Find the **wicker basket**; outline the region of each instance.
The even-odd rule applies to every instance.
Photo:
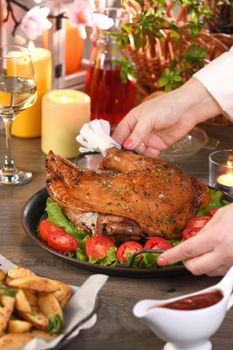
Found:
[[[138,86],[148,94],[156,90],[157,90],[157,82],[165,68],[168,67],[171,61],[177,54],[176,43],[168,40],[162,46],[158,39],[156,42],[156,50],[157,54],[155,57],[151,57],[148,49],[141,49],[137,50],[130,47],[128,48],[129,54],[136,67],[138,79]],[[194,40],[184,36],[184,47],[187,47],[192,44],[197,44],[199,47],[208,48],[205,62],[206,64],[228,50],[233,44],[233,35],[210,33],[206,31],[200,32],[198,38]],[[188,75],[184,77],[184,82],[190,78]]]
[[[163,92],[157,88],[157,82],[165,68],[169,66],[171,56],[165,57],[161,55],[162,50],[159,42],[158,42],[160,53],[157,57],[151,57],[148,53],[148,51],[129,49],[130,55],[136,66],[138,77],[136,86],[137,90],[137,99],[139,103],[142,101],[155,97]],[[195,43],[202,47],[208,47],[208,55],[205,63],[209,63],[209,62],[228,50],[233,44],[233,35],[231,35],[220,33],[210,33],[204,30],[195,41],[189,41],[186,38],[187,44]],[[205,123],[219,126],[223,126],[233,124],[228,118],[223,115],[220,115],[210,119]],[[170,43],[170,50],[172,50],[172,43]],[[188,75],[186,81],[189,77]]]
[[[130,49],[130,55],[136,66],[138,77],[136,86],[137,90],[137,100],[139,103],[146,98],[150,98],[148,95],[152,94],[153,96],[156,95],[156,92],[160,94],[160,91],[157,87],[157,82],[161,75],[164,69],[169,66],[170,60],[169,58],[151,57],[147,54],[141,50],[134,50]],[[198,40],[202,47],[208,47],[208,52],[207,59],[205,63],[209,63],[209,62],[228,50],[233,44],[233,35],[219,34],[207,33],[202,33]],[[228,118],[223,115],[218,116],[210,119],[205,123],[220,126],[224,126],[232,124],[232,122]],[[184,79],[184,82],[188,80],[191,77],[187,75]]]
[[[187,5],[183,5],[178,9],[174,7],[177,2],[166,0],[164,9],[166,17],[170,23],[174,23],[179,29],[179,41],[173,37],[168,26],[159,31],[162,35],[162,39],[154,36],[147,36],[142,47],[138,49],[134,46],[134,41],[130,39],[130,45],[125,50],[126,56],[130,57],[135,65],[137,73],[137,100],[140,102],[149,95],[159,90],[157,83],[165,69],[176,59],[178,62],[182,61],[183,53],[193,44],[201,48],[207,48],[208,50],[205,55],[204,65],[208,63],[228,50],[233,44],[233,35],[218,33],[212,33],[207,29],[202,29],[194,40],[190,29],[187,25],[190,19],[189,11]],[[146,7],[152,6],[152,1],[148,0],[144,0],[144,5],[139,5],[139,1],[131,0],[127,2],[128,7],[136,18],[135,25],[137,28],[137,14]],[[221,116],[213,119],[214,123],[224,125],[229,123],[226,117]],[[187,69],[182,75],[182,82],[187,81],[191,76]],[[192,67],[194,71],[200,69],[200,66]],[[205,0],[207,3],[212,0]],[[143,8],[139,6],[144,6]]]

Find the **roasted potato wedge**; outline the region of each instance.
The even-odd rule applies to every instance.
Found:
[[[21,311],[26,313],[30,313],[32,310],[29,302],[23,290],[19,289],[16,295],[16,299],[15,308],[19,311]]]
[[[8,279],[13,279],[17,278],[28,277],[33,275],[32,271],[31,271],[28,269],[21,267],[16,267],[11,269],[10,269],[7,274],[8,275]]]
[[[1,307],[0,310],[0,336],[6,328],[7,327],[7,323],[12,313],[12,310],[5,307]],[[0,348],[1,350],[1,346]]]
[[[62,321],[63,319],[63,312],[61,307],[58,301],[55,296],[51,293],[39,293],[38,298],[38,303],[39,307],[42,312],[48,319],[56,315],[59,315]]]
[[[30,313],[26,313],[20,312],[18,313],[20,317],[24,320],[28,321],[30,323],[36,328],[41,330],[45,330],[47,328],[48,324],[48,319],[44,314],[40,312],[33,311]]]
[[[15,297],[11,297],[6,295],[1,295],[0,300],[2,305],[12,311],[13,311],[15,304],[16,297],[15,299]],[[17,296],[17,293],[16,294]]]
[[[20,350],[35,337],[40,338],[46,341],[50,341],[57,336],[49,333],[59,333],[63,324],[63,311],[62,309],[72,295],[72,289],[64,283],[59,281],[36,276],[29,270],[21,267],[17,267],[12,269],[7,273],[0,270],[0,350]]]
[[[11,333],[23,333],[28,331],[32,328],[32,324],[26,321],[18,320],[9,320],[8,325],[8,332]]]
[[[29,342],[33,339],[33,336],[31,334],[27,333],[22,333],[24,334],[7,334],[0,338],[0,349],[3,350],[22,350],[26,345]]]
[[[59,286],[58,281],[52,280],[49,279],[36,276],[28,276],[26,277],[18,278],[8,281],[7,280],[7,285],[12,287],[19,288],[34,290],[40,292],[53,292],[59,289]]]
[[[38,300],[36,292],[31,290],[23,289],[25,290],[23,290],[26,297],[30,305],[32,311],[34,311],[38,310]]]
[[[72,290],[70,286],[62,282],[58,281],[58,286],[59,286],[58,290],[57,290],[53,293],[56,298],[59,302],[62,308],[64,308],[65,304],[67,303],[70,298],[72,294]]]

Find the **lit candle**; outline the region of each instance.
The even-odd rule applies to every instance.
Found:
[[[231,161],[227,161],[227,165],[226,167],[227,171],[226,174],[224,174],[220,175],[217,179],[217,187],[222,190],[230,194],[233,194],[233,164]]]
[[[77,156],[79,152],[78,150],[79,146],[76,140],[76,137],[84,123],[90,122],[90,100],[89,96],[82,92],[74,90],[69,90],[65,89],[63,90],[55,90],[48,93],[43,97],[42,104],[42,135],[41,146],[43,153],[47,154],[51,150],[57,154],[67,158],[72,158]]]
[[[37,89],[37,101],[33,106],[26,110],[21,112],[13,122],[12,133],[14,136],[23,137],[36,137],[41,136],[41,117],[42,113],[41,110],[42,98],[44,94],[51,90],[51,78],[52,80],[51,71],[51,54],[49,50],[41,48],[28,48],[31,54],[34,70]]]

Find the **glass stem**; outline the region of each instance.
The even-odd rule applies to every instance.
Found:
[[[12,114],[5,117],[3,116],[4,125],[5,125],[6,144],[6,153],[4,161],[4,166],[3,170],[6,175],[10,175],[14,173],[15,167],[14,162],[12,158],[11,145],[11,135],[13,120],[15,119],[15,115],[13,114]]]

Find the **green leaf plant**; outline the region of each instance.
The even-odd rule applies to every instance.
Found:
[[[171,1],[159,0],[123,0],[122,4],[129,14],[129,21],[122,23],[119,32],[108,34],[114,37],[117,44],[122,53],[122,58],[116,62],[122,66],[122,79],[124,82],[129,75],[134,77],[137,73],[137,65],[133,58],[132,51],[138,51],[143,52],[153,58],[158,57],[159,52],[159,48],[167,46],[167,50],[170,54],[169,58],[164,55],[166,61],[156,84],[156,87],[167,92],[180,86],[187,80],[199,69],[204,65],[208,48],[200,44],[199,37],[200,34],[206,26],[205,21],[211,18],[212,14],[211,10],[206,0],[175,0]]]

